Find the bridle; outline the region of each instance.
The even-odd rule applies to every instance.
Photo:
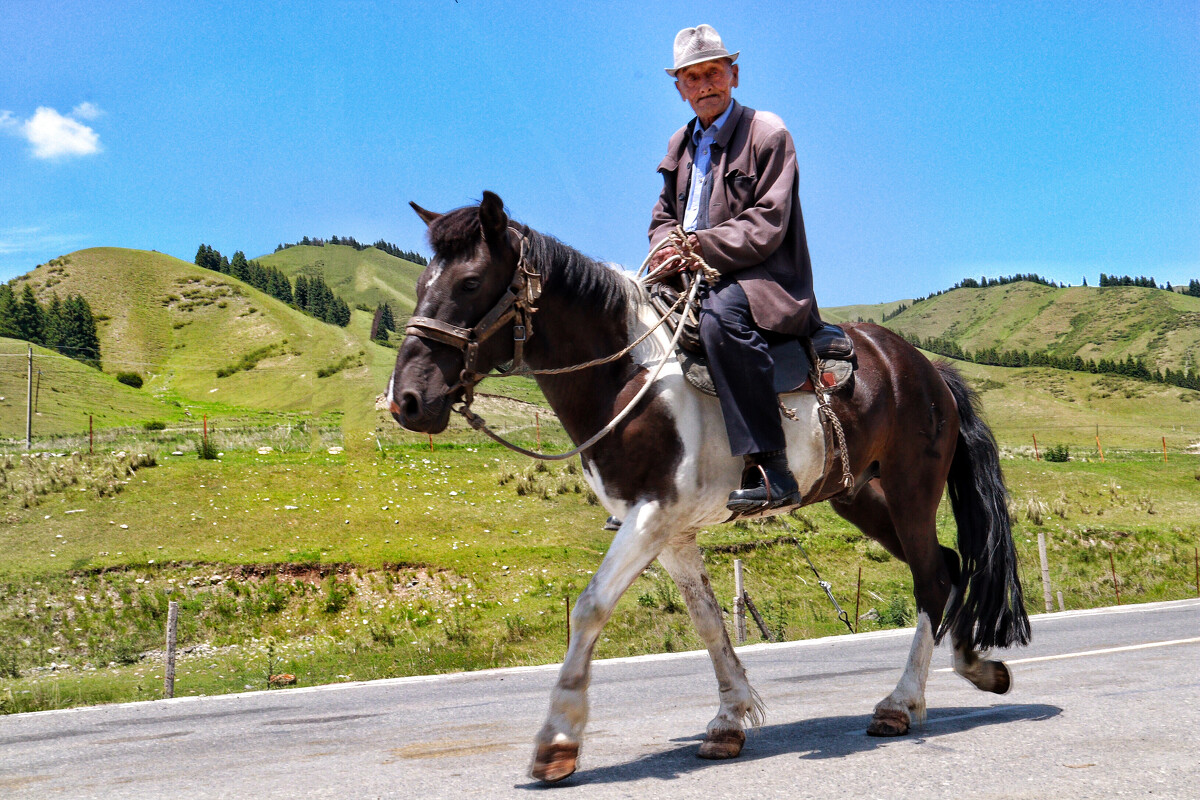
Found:
[[[512,366],[500,373],[509,374],[525,371],[524,346],[532,334],[532,319],[537,310],[536,303],[542,292],[542,276],[528,261],[529,237],[521,233],[518,262],[511,282],[491,309],[469,330],[437,319],[415,315],[410,318],[405,329],[406,334],[447,344],[463,353],[464,365],[457,383],[448,389],[447,396],[451,396],[461,387],[464,392],[464,403],[468,407],[473,400],[473,390],[488,374],[477,369],[479,347],[511,320],[514,349]]]

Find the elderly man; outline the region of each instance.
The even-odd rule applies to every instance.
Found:
[[[732,511],[748,512],[798,503],[799,488],[787,464],[785,439],[774,384],[774,364],[767,345],[778,337],[807,337],[823,326],[812,287],[811,267],[798,193],[798,171],[792,138],[778,116],[743,106],[731,98],[738,83],[737,52],[730,54],[711,25],[681,29],[674,41],[674,66],[666,70],[697,116],[673,135],[659,169],[665,183],[652,215],[649,236],[653,247],[681,224],[705,260],[722,278],[704,294],[699,328],[723,414],[732,454],[746,459],[741,488],[730,495],[728,505]],[[651,266],[655,268],[676,251],[669,246],[658,252]]]

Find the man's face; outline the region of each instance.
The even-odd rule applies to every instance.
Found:
[[[738,86],[738,65],[730,63],[727,58],[699,62],[679,70],[676,74],[676,86],[682,98],[688,102],[704,127],[708,127],[730,105],[732,89]]]

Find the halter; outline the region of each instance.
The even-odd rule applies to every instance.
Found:
[[[523,346],[532,334],[532,317],[537,310],[536,303],[542,292],[542,276],[529,262],[527,255],[530,240],[522,234],[517,266],[510,284],[492,308],[470,330],[432,318],[413,315],[405,327],[405,334],[441,342],[456,348],[464,354],[464,366],[457,384],[449,389],[448,395],[461,387],[465,390],[464,402],[468,407],[472,401],[474,388],[488,373],[476,370],[479,347],[511,319],[514,351],[512,368],[506,372],[519,371],[524,368]]]

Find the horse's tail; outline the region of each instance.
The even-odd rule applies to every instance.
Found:
[[[977,411],[978,398],[955,367],[945,362],[938,362],[935,366],[955,399],[960,421],[959,434],[948,478],[948,490],[958,531],[958,547],[963,561],[961,571],[957,577],[937,636],[938,641],[950,629],[955,640],[979,650],[1029,643],[1030,623],[1025,609],[1007,503],[1008,496],[1000,466],[997,444],[991,431]]]

